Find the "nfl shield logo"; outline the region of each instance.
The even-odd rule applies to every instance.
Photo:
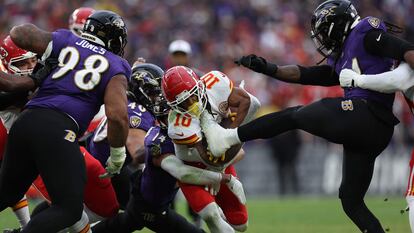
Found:
[[[379,19],[374,17],[370,17],[368,20],[369,23],[372,27],[377,28],[380,26],[380,21]]]

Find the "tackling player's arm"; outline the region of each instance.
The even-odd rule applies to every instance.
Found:
[[[129,129],[126,143],[126,147],[128,151],[132,158],[132,160],[131,164],[136,167],[140,164],[144,163],[145,161],[144,162],[145,157],[144,156],[145,152],[144,141],[146,133],[144,130],[140,129]]]
[[[331,66],[325,65],[305,67],[298,65],[291,65],[279,66],[275,64],[268,62],[263,58],[257,56],[251,53],[250,55],[242,57],[236,61],[235,60],[236,64],[244,66],[257,72],[262,73],[276,79],[287,82],[292,83],[297,83],[305,85],[332,86],[339,85],[339,77]]]
[[[174,177],[181,182],[190,184],[201,185],[206,185],[228,181],[230,180],[230,176],[216,172],[206,170],[187,165],[186,165],[179,159],[173,154],[165,154],[153,159],[153,164],[161,168],[169,173]]]
[[[41,56],[45,52],[49,44],[52,40],[52,33],[40,29],[34,25],[26,23],[18,26],[13,27],[10,32],[10,36],[13,41],[18,47],[35,53]]]
[[[399,67],[392,71],[387,72],[373,75],[362,75],[355,72],[353,70],[347,69],[342,70],[340,74],[340,82],[342,87],[358,87],[368,89],[385,93],[393,93],[397,91],[405,91],[414,86],[414,72],[407,63],[402,63]]]
[[[11,92],[15,92],[26,91],[34,89],[36,85],[34,80],[28,76],[23,76],[12,74],[8,74],[4,72],[0,71],[0,90],[2,91]]]
[[[7,92],[22,92],[32,90],[39,86],[45,78],[47,78],[51,71],[56,68],[58,64],[58,60],[55,58],[48,58],[43,62],[38,62],[34,68],[32,73],[28,75],[23,76],[15,74],[8,74],[0,71],[0,90]]]
[[[410,65],[411,68],[414,68],[414,44],[408,42],[382,30],[372,30],[365,34],[364,41],[364,47],[370,54],[383,57],[386,57],[398,60],[403,61]]]
[[[125,146],[129,128],[128,125],[127,102],[126,89],[127,91],[127,78],[123,75],[115,75],[109,82],[106,88],[104,96],[105,112],[108,123],[107,136],[110,147],[110,157],[108,158],[106,170],[108,172],[102,176],[104,178],[119,173],[125,160],[126,154]]]

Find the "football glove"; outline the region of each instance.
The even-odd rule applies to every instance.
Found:
[[[115,174],[119,174],[125,161],[126,155],[126,151],[125,147],[121,147],[115,148],[111,147],[110,150],[110,155],[106,163],[105,173],[99,176],[101,179],[113,177]]]
[[[354,71],[350,69],[343,69],[340,74],[339,80],[342,87],[358,87],[358,85],[360,78],[361,78],[359,74]]]
[[[225,183],[230,190],[237,198],[241,204],[246,204],[246,199],[242,183],[235,177],[232,175],[230,175],[230,179],[229,181]]]
[[[58,65],[59,63],[58,59],[54,58],[48,58],[43,62],[38,62],[34,68],[32,73],[28,75],[34,82],[36,86],[37,87],[41,85],[41,84]]]
[[[269,63],[263,57],[259,57],[253,54],[251,54],[247,56],[243,56],[237,60],[235,60],[235,63],[240,66],[241,65],[252,70],[256,72],[265,74],[271,76],[275,75],[279,67],[275,64]]]

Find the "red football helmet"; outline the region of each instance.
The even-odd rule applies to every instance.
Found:
[[[88,17],[95,11],[93,8],[87,7],[82,7],[77,9],[71,14],[71,15],[69,19],[69,29],[74,33],[80,36],[83,29],[83,27]]]
[[[183,114],[201,113],[205,108],[207,104],[207,100],[204,83],[200,79],[193,70],[187,67],[183,66],[175,66],[166,71],[162,79],[162,85],[161,85],[163,94],[171,108]],[[179,105],[193,95],[197,96],[199,103],[195,106],[190,106],[189,109],[185,109]],[[192,108],[197,107],[197,110]]]
[[[12,74],[30,74],[33,70],[34,67],[29,68],[24,70],[22,70],[15,65],[16,62],[22,61],[26,59],[30,59],[35,57],[36,55],[37,54],[22,49],[18,47],[15,44],[12,40],[10,36],[7,36],[3,41],[0,46],[0,57],[3,67],[8,70],[6,71]]]

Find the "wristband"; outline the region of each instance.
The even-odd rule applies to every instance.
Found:
[[[266,65],[266,69],[264,70],[263,74],[265,74],[269,76],[275,76],[278,69],[278,66],[275,64],[271,63],[267,63]]]
[[[126,156],[126,150],[125,146],[121,146],[123,147],[110,147],[110,156],[112,161],[117,161],[124,160]]]

